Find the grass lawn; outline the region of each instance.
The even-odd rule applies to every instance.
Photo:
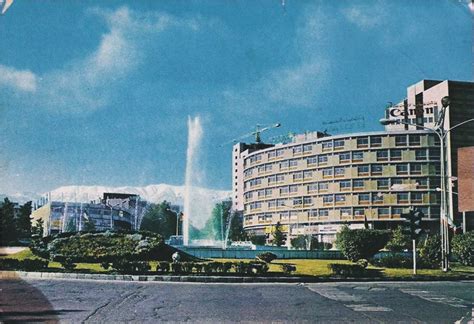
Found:
[[[350,262],[346,260],[333,260],[311,259],[276,259],[270,265],[269,272],[275,273],[282,273],[281,264],[288,263],[296,266],[296,271],[293,275],[308,276],[329,277],[331,274],[328,268],[328,264],[333,263],[342,263],[349,264]],[[474,267],[463,266],[455,263],[451,263],[451,271],[445,273],[441,270],[437,269],[424,269],[418,270],[418,275],[422,276],[443,277],[455,277],[461,275],[471,275],[474,279]],[[407,277],[412,277],[412,269],[390,268],[381,268],[370,266],[367,269],[379,270],[384,277],[400,278]],[[76,269],[86,272],[103,273],[109,272],[103,269],[98,263],[78,263]],[[0,256],[0,258],[15,258],[21,260],[29,258],[34,259],[38,258],[28,249],[17,253],[6,256]],[[65,271],[58,262],[49,262],[49,271]],[[251,259],[214,259],[215,261],[224,262],[255,261]],[[156,268],[157,262],[153,260],[150,264],[153,272]]]

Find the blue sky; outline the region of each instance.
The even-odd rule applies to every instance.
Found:
[[[188,116],[201,116],[205,132],[202,153],[207,187],[217,189],[231,189],[231,145],[220,147],[223,143],[251,131],[256,124],[282,123],[282,127],[264,135],[268,136],[328,128],[327,122],[340,119],[357,118],[365,120],[340,125],[339,129],[327,129],[333,133],[381,129],[377,122],[388,100],[396,102],[404,98],[407,86],[422,79],[472,80],[472,16],[464,1],[449,0],[347,1],[320,1],[286,0],[284,8],[280,0],[132,1],[87,1],[17,0],[0,20],[0,193],[43,192],[68,184],[138,186],[158,183],[183,184],[184,178]]]

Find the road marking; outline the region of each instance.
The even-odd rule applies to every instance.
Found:
[[[309,285],[308,284],[307,288],[312,291],[317,293],[323,297],[336,301],[345,302],[343,305],[357,312],[388,312],[393,310],[387,307],[369,304],[364,301],[362,297],[349,294],[334,287],[320,287]],[[345,303],[350,302],[347,304]]]
[[[429,301],[435,303],[439,303],[448,305],[453,307],[460,308],[464,308],[469,307],[466,305],[471,303],[467,301],[456,297],[443,296],[445,295],[432,293],[428,291],[423,290],[409,289],[400,289],[401,292]]]

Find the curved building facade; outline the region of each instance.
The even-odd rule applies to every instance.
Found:
[[[270,234],[278,221],[283,225],[283,229],[290,237],[306,234],[317,235],[321,241],[333,241],[337,232],[345,223],[353,227],[393,228],[403,220],[400,215],[411,206],[418,206],[425,214],[425,227],[434,230],[439,227],[440,197],[440,146],[438,139],[427,131],[404,130],[398,131],[325,136],[319,132],[297,136],[292,143],[261,147],[250,146],[240,143],[234,146],[235,163],[234,182],[235,191],[234,208],[243,212],[245,230],[257,235]]]

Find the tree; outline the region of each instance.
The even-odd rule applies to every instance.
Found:
[[[44,229],[44,223],[43,219],[39,218],[41,219],[36,220],[36,224],[32,227],[32,237],[33,239],[37,238],[41,238],[43,237]]]
[[[299,235],[296,237],[291,239],[291,243],[292,247],[296,248],[297,249],[305,249],[306,247],[307,242],[306,241],[306,236],[304,235]]]
[[[474,266],[474,232],[471,231],[466,233],[462,234],[455,235],[452,240],[452,251],[457,260],[464,265],[469,266]]]
[[[369,229],[355,229],[351,230],[348,226],[344,226],[341,231],[337,233],[336,240],[336,245],[347,259],[353,262],[363,259],[370,259],[381,249],[387,244],[389,237],[389,233],[385,231]]]
[[[94,223],[89,217],[84,220],[84,223],[82,227],[82,231],[89,232],[93,232],[97,229],[96,228]]]
[[[273,244],[279,247],[282,246],[285,240],[285,236],[283,232],[282,231],[282,226],[280,222],[276,222],[278,223],[275,226],[275,228],[273,234]]]
[[[420,262],[422,266],[429,268],[438,268],[441,264],[441,243],[440,236],[437,234],[433,235],[429,235],[423,240],[419,243],[420,247],[419,251],[420,257]]]
[[[68,232],[76,232],[76,227],[75,222],[73,218],[70,218],[67,223],[66,226],[66,227],[65,231]]]
[[[411,244],[411,240],[410,236],[404,233],[402,226],[398,226],[395,230],[393,230],[391,237],[386,246],[386,248],[392,252],[401,252],[406,249],[409,249]]]
[[[14,211],[14,204],[6,197],[0,208],[0,245],[6,246],[7,245],[15,242],[17,238],[17,233],[15,224]]]
[[[16,229],[18,236],[19,239],[29,239],[31,236],[32,225],[31,224],[31,220],[32,202],[30,201],[21,206],[19,210],[19,213],[15,221]]]
[[[230,232],[229,237],[231,241],[244,241],[248,240],[248,236],[243,227],[243,218],[241,214],[242,213],[234,212],[233,216],[232,217],[230,228]]]
[[[141,225],[140,230],[148,231],[159,234],[166,238],[167,238],[176,233],[177,215],[171,208],[170,203],[164,201],[159,204],[155,204],[150,207],[144,216]]]

